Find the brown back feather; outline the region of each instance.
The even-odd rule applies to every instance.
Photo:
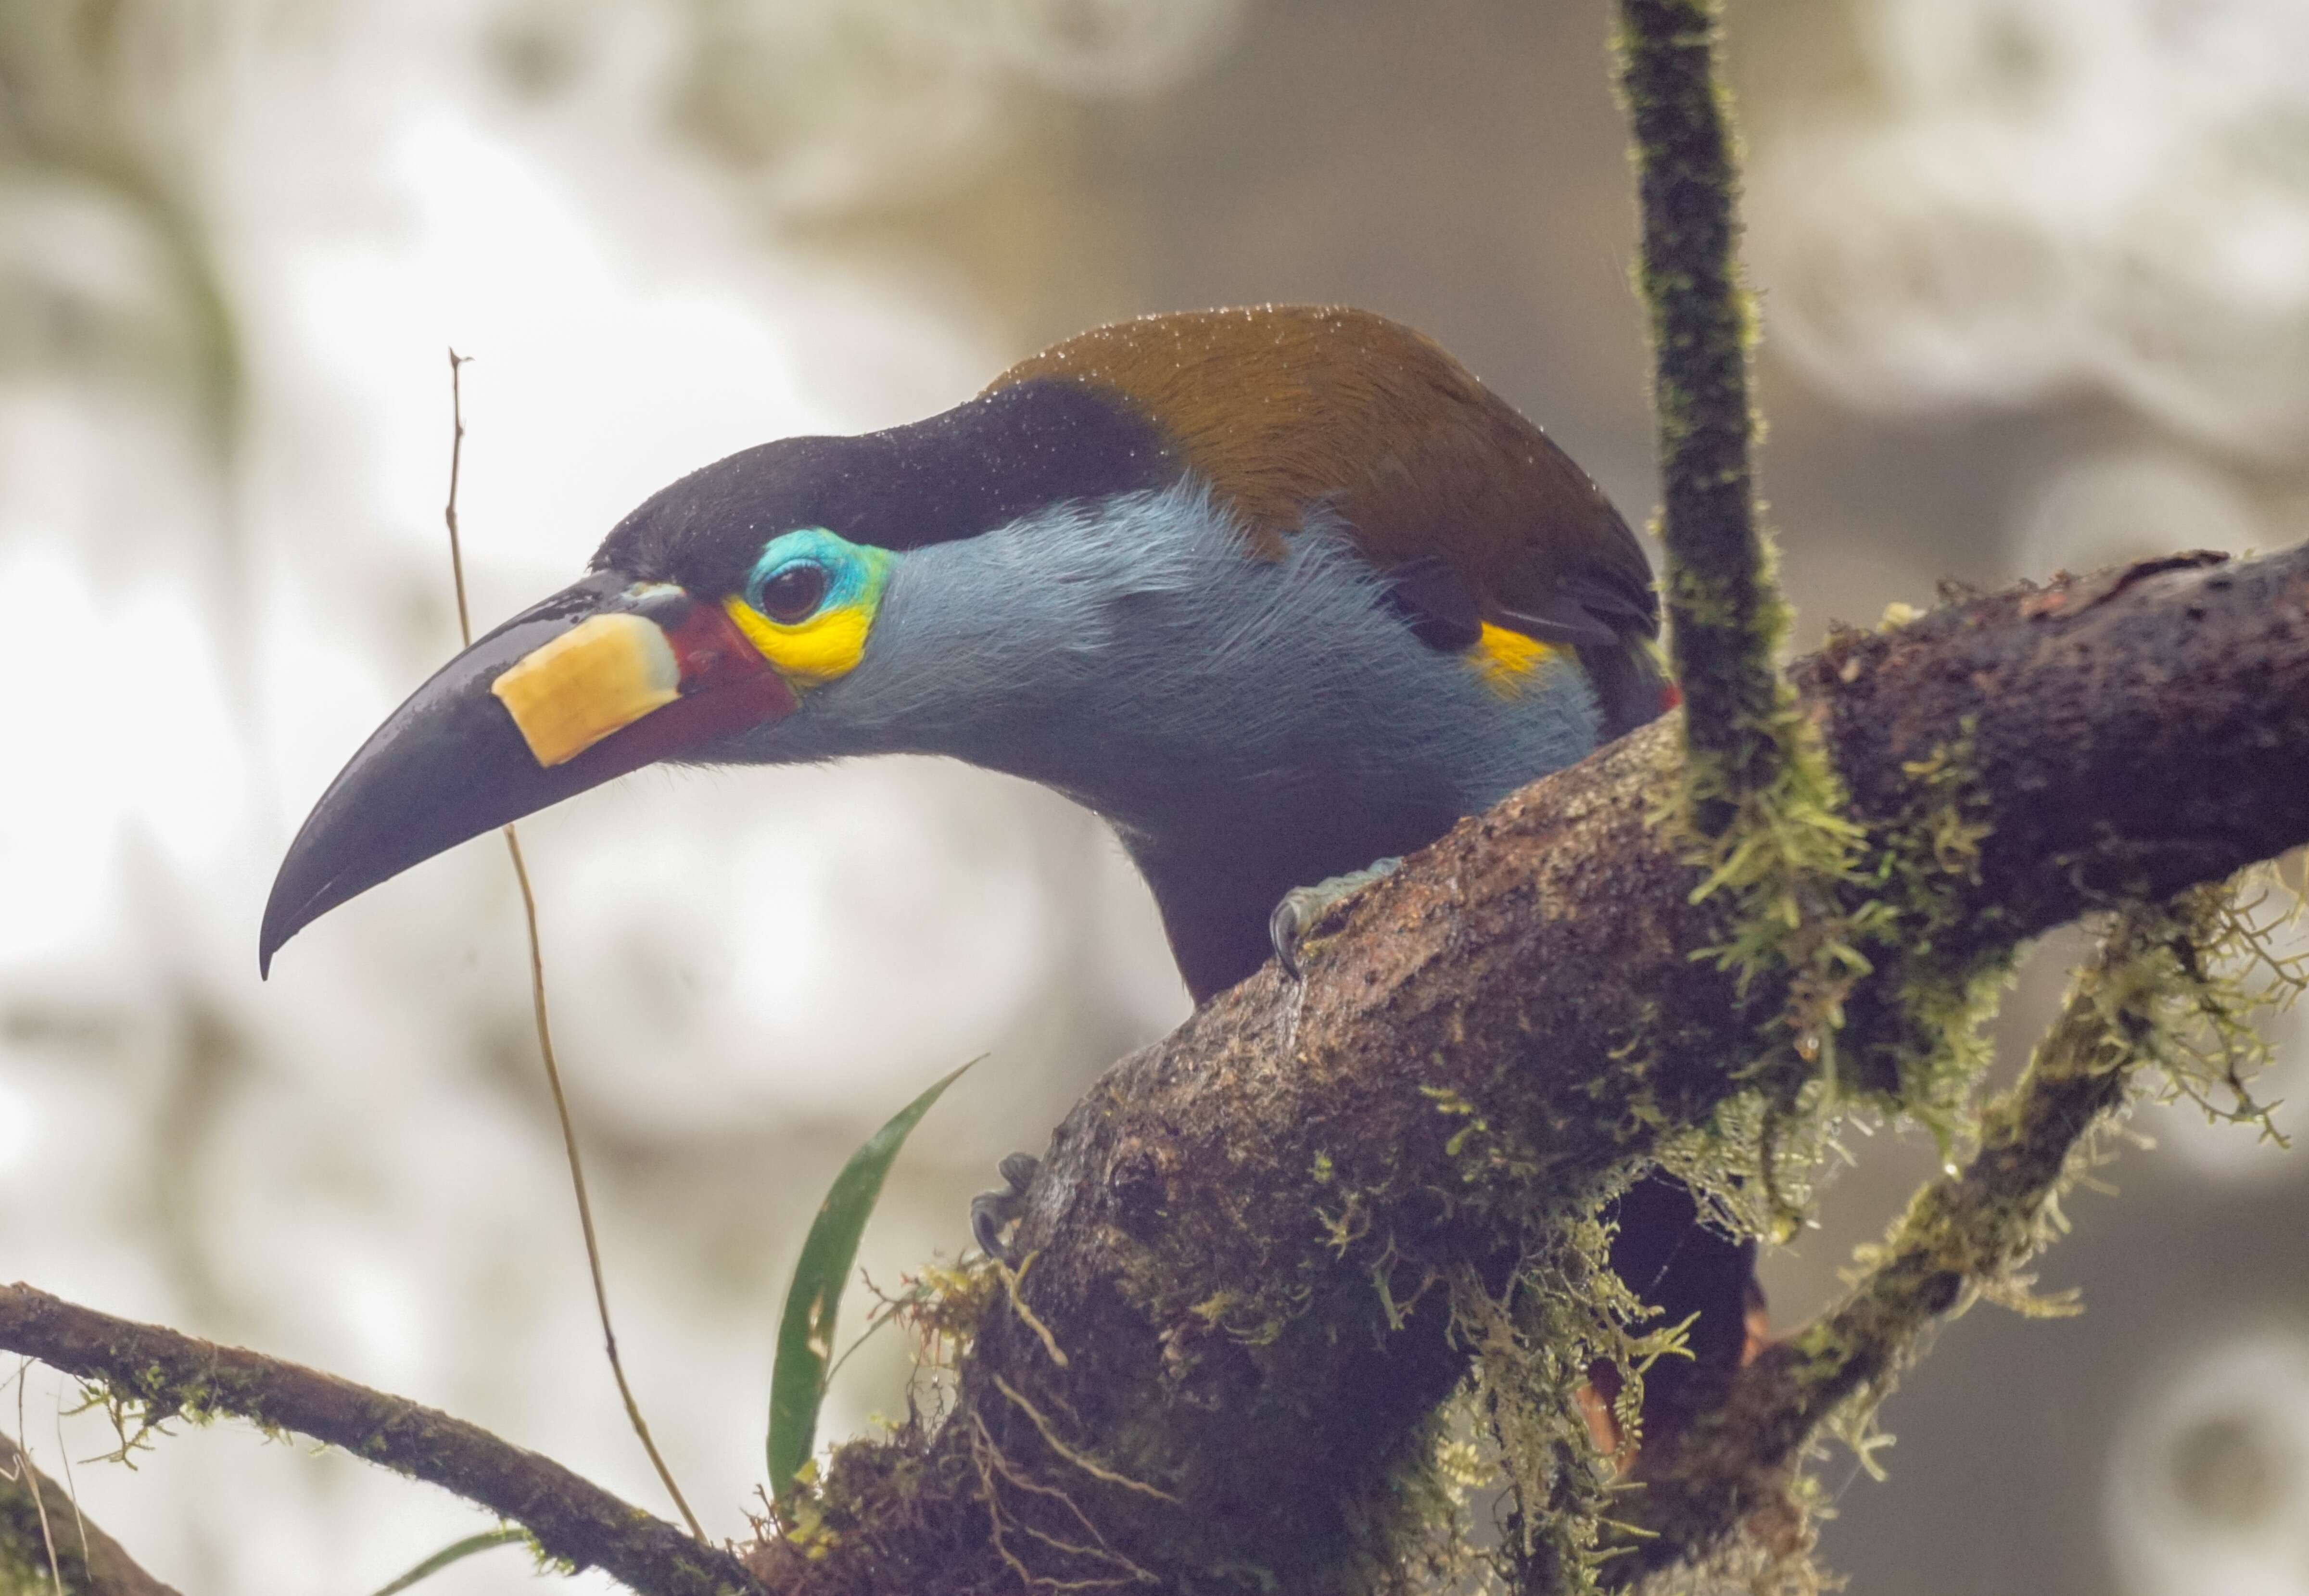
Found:
[[[1186,459],[1247,517],[1255,547],[1272,557],[1313,509],[1327,505],[1348,522],[1358,549],[1381,571],[1440,556],[1468,588],[1486,618],[1514,626],[1513,614],[1548,614],[1578,578],[1600,579],[1651,615],[1649,566],[1629,528],[1597,487],[1561,449],[1425,335],[1369,312],[1332,306],[1274,306],[1155,315],[1104,326],[1071,338],[1010,368],[988,391],[1037,378],[1071,379],[1117,393],[1166,432]],[[1656,629],[1626,616],[1612,623],[1637,647]]]

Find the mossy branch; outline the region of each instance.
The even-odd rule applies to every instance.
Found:
[[[1469,1342],[1455,1338],[1454,1280],[1502,1300],[1530,1259],[1561,1255],[1601,1195],[1648,1158],[1720,1179],[1785,1083],[1750,1072],[1757,1028],[1786,1007],[1786,988],[1694,956],[1724,945],[1728,916],[1676,839],[1650,823],[1654,794],[1679,776],[1673,730],[1652,727],[1466,823],[1319,927],[1302,988],[1267,972],[1211,1002],[1176,1034],[1111,1069],[1060,1127],[1026,1202],[1017,1242],[1035,1261],[979,1324],[951,1421],[837,1453],[807,1544],[774,1540],[752,1554],[766,1584],[796,1594],[974,1590],[1016,1579],[1015,1559],[1053,1587],[1119,1588],[1144,1572],[1163,1586],[1400,1587],[1417,1583],[1403,1549],[1427,1544],[1404,1517],[1439,1408],[1468,1371]],[[1916,1046],[1917,962],[1940,973],[1994,968],[2021,939],[2114,901],[2159,899],[2309,841],[2309,549],[2232,565],[2192,556],[1966,601],[1890,634],[1844,634],[1793,675],[1850,801],[1871,923],[1891,950],[1847,994],[1845,1046],[1896,1056]],[[1551,1499],[1537,1480],[1531,1512],[1579,1512],[1577,1491]]]
[[[1652,823],[1655,795],[1680,776],[1673,731],[1656,725],[1466,822],[1320,926],[1299,987],[1265,971],[1107,1074],[1062,1125],[1025,1203],[1017,1243],[1033,1260],[983,1301],[950,1418],[841,1449],[795,1534],[752,1549],[753,1574],[554,1465],[441,1415],[291,1366],[75,1309],[23,1286],[0,1292],[0,1346],[39,1357],[156,1414],[232,1412],[307,1434],[442,1485],[532,1529],[553,1555],[598,1564],[640,1590],[859,1596],[1041,1587],[1402,1587],[1414,1582],[1406,1548],[1434,1547],[1419,1473],[1435,1445],[1437,1411],[1470,1367],[1453,1305],[1510,1298],[1531,1261],[1590,1259],[1596,1199],[1652,1158],[1701,1176],[1739,1156],[1777,1083],[1749,1071],[1757,1029],[1786,1007],[1785,986],[1696,956],[1725,941],[1729,914],[1677,840]],[[2309,548],[2250,562],[2188,556],[1964,601],[1892,632],[1844,634],[1791,674],[1848,800],[1881,944],[1948,971],[2001,959],[2022,938],[2114,902],[2160,900],[2309,841]],[[1897,1053],[1914,1045],[1913,964],[1885,959],[1848,993],[1845,1046]],[[1889,1333],[1876,1362],[1799,1383],[1777,1433],[1795,1433],[1900,1352]],[[1995,1147],[2039,1148],[2033,1109],[1986,1129]],[[1945,1286],[1883,1274],[1914,1311],[1944,1305]],[[1535,1475],[1529,1512],[1585,1514]],[[2014,1178],[2042,1178],[2049,1155],[2028,1153]]]
[[[1685,695],[1692,824],[1705,837],[1730,827],[1740,798],[1774,785],[1787,751],[1781,713],[1786,696],[1774,658],[1787,625],[1768,541],[1758,523],[1751,456],[1755,429],[1748,389],[1752,324],[1736,266],[1737,160],[1727,99],[1715,70],[1720,36],[1718,0],[1620,0],[1615,41],[1621,87],[1634,128],[1641,225],[1639,283],[1649,315],[1654,356],[1653,397],[1665,496],[1661,531],[1667,557],[1665,589],[1674,671]]]
[[[63,1596],[177,1596],[177,1592],[146,1572],[113,1540],[88,1520],[68,1490],[35,1467],[14,1441],[0,1435],[0,1591],[52,1591],[52,1571],[61,1576]]]
[[[1748,385],[1756,325],[1738,268],[1738,155],[1728,94],[1720,79],[1721,0],[1619,0],[1613,39],[1621,95],[1633,128],[1641,226],[1639,285],[1648,312],[1654,358],[1653,400],[1662,478],[1665,594],[1673,667],[1684,697],[1681,780],[1662,789],[1658,818],[1706,873],[1702,889],[1731,907],[1731,931],[1714,955],[1745,983],[1763,982],[1786,993],[1785,1007],[1757,1029],[1747,1065],[1776,1081],[1777,1140],[1801,1140],[1811,1133],[1794,1107],[1806,1083],[1812,1106],[1863,1094],[1898,1112],[1927,1081],[1848,1068],[1838,1038],[1874,929],[1851,910],[1864,866],[1860,838],[1832,764],[1777,662],[1790,619],[1756,498],[1751,452],[1759,430]],[[1758,1224],[1776,1230],[1794,1221],[1801,1204],[1779,1187],[1768,1160]]]
[[[151,1425],[180,1417],[197,1422],[222,1415],[247,1419],[269,1430],[300,1433],[417,1480],[438,1485],[529,1530],[547,1554],[577,1566],[598,1566],[647,1596],[762,1596],[762,1588],[735,1557],[614,1497],[560,1465],[445,1414],[298,1365],[101,1314],[19,1283],[0,1289],[0,1348],[30,1357],[96,1386],[121,1409]]]
[[[2219,1031],[2246,1006],[2214,964],[2235,954],[2234,910],[2222,889],[2201,886],[2166,905],[2123,910],[2092,960],[2077,971],[2062,1014],[2039,1042],[2020,1081],[1982,1111],[1975,1152],[1963,1169],[1922,1187],[1883,1245],[1863,1252],[1865,1272],[1838,1307],[1769,1348],[1741,1375],[1723,1406],[1645,1461],[1644,1487],[1628,1504],[1633,1527],[1609,1570],[1613,1584],[1719,1551],[1744,1527],[1773,1552],[1794,1551],[1804,1517],[1788,1494],[1798,1463],[1826,1430],[1838,1430],[1867,1461],[1872,1412],[1933,1325],[1983,1295],[2040,1311],[2063,1312],[2065,1303],[2032,1298],[2020,1272],[2057,1230],[2059,1197],[2099,1155],[2098,1141],[2139,1093],[2147,1070],[2185,1083],[2198,1069],[2190,1029]],[[2235,1082],[2235,1071],[2218,1062],[2210,1074]],[[2274,972],[2297,988],[2298,971]]]

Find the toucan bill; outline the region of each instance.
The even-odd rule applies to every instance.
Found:
[[[285,856],[265,910],[259,967],[300,927],[364,890],[445,849],[653,762],[698,757],[722,739],[777,720],[799,707],[794,689],[715,601],[701,601],[679,587],[599,570],[505,623],[445,664],[370,736],[322,796]]]

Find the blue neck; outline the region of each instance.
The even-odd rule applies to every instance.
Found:
[[[820,690],[746,756],[783,760],[898,751],[942,753],[1051,786],[1108,818],[1153,886],[1190,988],[1200,996],[1241,978],[1265,958],[1267,916],[1282,893],[1420,846],[1530,780],[1577,760],[1598,740],[1594,695],[1568,656],[1543,664],[1518,694],[1503,697],[1466,659],[1426,647],[1380,600],[1379,581],[1339,534],[1319,527],[1296,537],[1281,561],[1252,559],[1237,526],[1197,485],[1055,508],[976,538],[911,550],[896,561],[860,668]]]

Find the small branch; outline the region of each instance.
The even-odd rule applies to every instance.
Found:
[[[457,504],[462,464],[462,449],[466,432],[462,418],[462,367],[471,358],[459,355],[453,347],[446,351],[452,384],[453,439],[444,517],[448,540],[460,634],[464,647],[471,647],[472,635],[462,556],[461,534]]]
[[[1716,79],[1719,0],[1620,0],[1616,38],[1621,88],[1635,129],[1642,227],[1640,282],[1650,317],[1655,361],[1654,397],[1664,487],[1662,534],[1669,564],[1665,587],[1674,669],[1686,700],[1684,724],[1693,776],[1708,778],[1692,818],[1707,836],[1725,829],[1739,798],[1770,785],[1785,754],[1773,729],[1784,695],[1774,657],[1786,623],[1767,542],[1758,527],[1750,455],[1753,429],[1747,379],[1751,326],[1735,263],[1737,170],[1726,99]]]
[[[534,1027],[549,1091],[562,1134],[605,1352],[628,1420],[660,1480],[694,1537],[702,1543],[709,1541],[700,1522],[691,1509],[653,1439],[623,1367],[611,1318],[601,1258],[573,1118],[558,1067],[550,1031],[536,902],[515,825],[507,824],[503,833],[516,877],[527,935]]]
[[[235,1416],[270,1428],[296,1431],[418,1480],[432,1482],[528,1529],[547,1553],[579,1566],[598,1566],[646,1596],[762,1596],[762,1589],[733,1557],[621,1500],[558,1464],[437,1411],[303,1367],[98,1313],[20,1284],[0,1289],[0,1345],[102,1387],[119,1402],[142,1406],[150,1418]]]
[[[1925,1332],[1986,1290],[2021,1285],[2017,1273],[2047,1240],[2052,1206],[2092,1154],[2097,1134],[2127,1102],[2141,1067],[2159,1062],[2151,1042],[2170,1018],[2157,1011],[2166,985],[2148,971],[2150,962],[2209,942],[2211,927],[2180,924],[2166,911],[2125,910],[2091,962],[2080,970],[2062,1014],[2039,1044],[2021,1081],[1984,1111],[1977,1151],[1960,1173],[1939,1178],[1919,1191],[1860,1283],[1831,1314],[1772,1346],[1738,1378],[1725,1404],[1647,1461],[1643,1492],[1630,1497],[1629,1516],[1643,1532],[1608,1569],[1616,1585],[1655,1569],[1707,1556],[1747,1524],[1768,1540],[1796,1531],[1802,1521],[1784,1495],[1803,1454],[1846,1403],[1881,1396],[1910,1360]]]
[[[36,1468],[12,1439],[0,1436],[0,1573],[20,1572],[25,1590],[48,1580],[53,1557],[69,1596],[177,1596],[177,1592],[143,1570],[114,1540],[86,1520],[68,1491]]]
[[[508,824],[502,830],[522,902],[528,951],[534,1029],[542,1065],[562,1135],[606,1357],[630,1425],[675,1506],[697,1540],[707,1543],[708,1537],[686,1499],[653,1437],[624,1369],[613,1326],[601,1253],[580,1152],[551,1035],[537,903],[515,825]],[[457,507],[463,444],[466,431],[462,419],[461,367],[471,358],[448,350],[452,383],[453,440],[445,517],[462,642],[469,649],[472,642]]]

